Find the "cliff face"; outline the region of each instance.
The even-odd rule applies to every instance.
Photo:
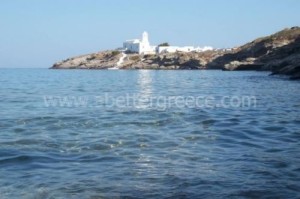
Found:
[[[273,74],[281,74],[290,75],[295,79],[300,78],[300,27],[294,27],[289,29],[285,29],[270,36],[259,38],[251,42],[237,48],[231,51],[216,50],[196,53],[197,52],[186,53],[180,52],[155,55],[148,55],[128,54],[124,59],[123,64],[117,64],[122,55],[119,51],[107,51],[80,56],[68,59],[54,64],[52,68],[55,69],[104,69],[116,67],[122,69],[212,69],[235,70],[268,70],[273,71]]]
[[[276,74],[282,74],[291,76],[291,79],[300,79],[300,37],[293,42],[283,47],[279,48],[275,50],[269,54],[263,57],[262,56],[262,61],[267,63],[264,65],[264,69],[271,70],[273,75]]]
[[[289,29],[285,29],[279,32],[269,36],[257,39],[251,42],[240,47],[234,53],[228,53],[224,55],[219,57],[208,64],[207,67],[211,67],[220,66],[225,70],[268,70],[273,71],[274,74],[282,74],[291,75],[295,79],[300,77],[299,71],[300,63],[300,27],[294,27]]]

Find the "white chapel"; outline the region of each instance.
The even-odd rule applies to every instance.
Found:
[[[144,32],[141,40],[139,39],[128,40],[123,43],[123,48],[127,51],[135,53],[144,54],[154,54],[156,51],[156,46],[151,46],[149,42],[148,32]]]
[[[187,46],[182,47],[176,46],[151,46],[149,41],[149,37],[147,32],[143,32],[142,39],[137,39],[127,40],[123,43],[123,47],[122,51],[134,53],[143,54],[145,55],[148,54],[172,53],[177,52],[202,52],[207,51],[214,50],[212,47],[208,46],[202,47],[204,48],[199,47]]]

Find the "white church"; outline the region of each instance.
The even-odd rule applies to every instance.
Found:
[[[148,33],[146,32],[144,32],[141,40],[139,39],[128,40],[123,43],[123,46],[124,50],[136,53],[143,54],[154,54],[156,51],[156,46],[151,46],[149,42],[148,35]]]
[[[169,53],[180,52],[202,52],[211,50],[215,50],[211,47],[207,46],[202,48],[198,47],[188,46],[183,47],[175,46],[151,46],[149,41],[149,37],[147,32],[144,32],[141,40],[139,39],[128,40],[123,43],[123,49],[124,51],[128,51],[133,53],[144,54],[144,55],[151,54]]]

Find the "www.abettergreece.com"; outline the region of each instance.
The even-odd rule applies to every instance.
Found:
[[[147,96],[136,94],[129,94],[118,96],[116,96],[105,93],[104,95],[98,96],[44,96],[43,98],[45,107],[63,107],[78,108],[82,107],[101,108],[120,108],[127,109],[125,108],[138,109],[143,108],[147,109],[151,109],[164,110],[172,108],[237,108],[241,108],[245,109],[254,108],[257,106],[257,100],[256,96],[189,96]]]

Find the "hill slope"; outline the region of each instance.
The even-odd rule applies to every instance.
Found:
[[[273,71],[274,74],[281,74],[292,75],[293,78],[299,78],[300,57],[300,27],[294,27],[289,29],[285,29],[272,35],[265,37],[257,39],[238,48],[236,52],[232,53],[228,53],[224,55],[219,57],[208,64],[207,68],[211,67],[220,66],[225,70],[268,70]]]

